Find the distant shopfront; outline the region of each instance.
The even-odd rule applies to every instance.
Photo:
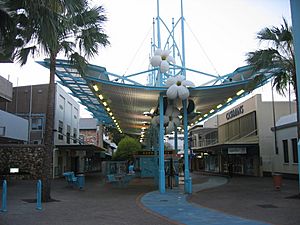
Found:
[[[195,145],[192,145],[192,149],[203,162],[205,171],[228,174],[232,172],[233,174],[255,176],[262,176],[265,174],[271,174],[275,168],[277,172],[286,173],[292,173],[286,169],[286,163],[284,164],[281,156],[285,151],[280,149],[276,151],[276,147],[274,147],[275,139],[275,134],[270,130],[274,125],[274,115],[276,119],[288,114],[295,109],[295,104],[287,102],[273,102],[262,101],[261,95],[256,95],[233,107],[224,113],[220,114],[204,123],[203,128],[198,128],[199,131],[192,133],[193,138],[195,138]],[[216,128],[217,134],[216,140],[212,145],[209,141]],[[277,142],[280,146],[279,137],[279,132],[277,132]],[[284,137],[285,141],[291,138]],[[275,116],[273,113],[273,108],[275,108]],[[201,129],[202,131],[205,135],[201,134]],[[288,133],[288,137],[292,136]]]
[[[214,172],[224,174],[246,175],[249,176],[259,176],[259,171],[260,166],[259,161],[259,149],[258,144],[238,145],[228,144],[222,144],[224,145],[219,145],[207,148],[201,153],[204,158],[204,170],[208,172]]]

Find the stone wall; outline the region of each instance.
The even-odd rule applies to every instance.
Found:
[[[37,179],[41,178],[44,150],[44,146],[40,145],[30,145],[4,144],[0,144],[0,178],[13,179]],[[19,168],[19,173],[10,173],[10,168]]]

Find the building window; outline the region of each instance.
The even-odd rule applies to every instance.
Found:
[[[41,140],[33,140],[33,142],[32,140],[33,144],[38,145],[36,144],[41,144]]]
[[[42,118],[32,118],[32,122],[31,127],[32,130],[42,130],[43,126],[42,121],[43,123]]]
[[[241,117],[222,125],[218,128],[219,132],[219,142],[222,143],[227,141],[231,141],[238,140],[238,139],[257,135],[256,112],[252,112],[242,117]]]
[[[77,143],[77,130],[75,127],[73,130],[73,143]]]
[[[67,139],[67,143],[70,144],[70,140],[71,132],[70,134],[71,130],[71,129],[70,125],[67,125],[67,131],[66,135]]]
[[[292,140],[291,138],[292,144],[293,158],[293,163],[298,163],[298,149],[297,140],[298,139],[294,138]]]
[[[282,140],[283,146],[284,161],[284,163],[289,163],[289,159],[288,146],[288,141],[286,140]]]
[[[0,126],[0,136],[5,136],[5,127],[4,126]]]
[[[82,134],[80,134],[79,137],[79,142],[80,144],[84,144],[84,142],[85,136]]]
[[[59,121],[58,132],[58,138],[59,140],[63,140],[63,122],[61,121]]]

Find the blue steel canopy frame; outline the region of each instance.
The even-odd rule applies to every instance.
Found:
[[[160,119],[159,140],[159,191],[165,194],[165,185],[164,162],[163,158],[164,154],[163,141],[164,137],[163,116],[163,105],[162,100],[167,88],[165,87],[154,87],[132,84],[121,83],[114,81],[110,81],[105,68],[89,64],[87,72],[84,76],[80,76],[74,67],[65,60],[57,60],[57,65],[56,74],[60,79],[62,84],[70,89],[75,97],[79,99],[96,118],[105,125],[117,127],[121,133],[122,132],[139,135],[143,132],[151,121],[151,117],[145,115],[144,113],[154,111],[157,107],[159,98]],[[193,100],[195,104],[195,111],[187,115],[187,105],[186,101],[182,105],[184,114],[183,117],[184,144],[185,174],[185,193],[191,193],[192,189],[192,181],[189,175],[188,166],[188,119],[191,126],[208,118],[245,95],[258,86],[248,86],[256,74],[252,74],[250,66],[238,69],[234,72],[226,76],[222,84],[209,86],[201,86],[190,89],[190,95],[189,99]],[[39,63],[49,69],[49,59]],[[265,83],[272,75],[271,71],[264,81],[258,85]],[[92,74],[89,69],[93,71]]]
[[[187,101],[180,102],[177,107],[182,107],[184,112],[182,129],[185,135],[184,142],[185,174],[185,193],[191,193],[191,180],[189,176],[188,165],[188,141],[187,139],[188,125],[193,126],[194,124],[205,120],[234,102],[240,98],[248,94],[258,86],[262,85],[268,81],[272,75],[272,70],[260,84],[255,83],[254,86],[248,84],[258,75],[253,73],[251,67],[247,66],[239,68],[232,73],[223,76],[210,74],[185,67],[184,30],[183,1],[181,0],[181,17],[176,23],[172,19],[172,29],[168,29],[167,25],[161,19],[159,15],[159,0],[157,0],[157,16],[156,20],[157,30],[157,41],[154,34],[151,48],[153,52],[158,48],[162,48],[160,37],[160,24],[162,22],[168,33],[167,43],[172,42],[172,47],[165,44],[164,49],[169,49],[173,51],[173,56],[178,55],[180,59],[180,65],[171,65],[169,72],[162,74],[158,68],[153,68],[140,72],[128,75],[121,76],[117,74],[109,72],[103,67],[92,65],[89,64],[85,74],[81,76],[77,70],[66,60],[57,60],[56,69],[56,75],[60,78],[60,83],[70,89],[74,97],[78,98],[82,104],[86,106],[88,111],[104,125],[116,127],[121,132],[137,135],[141,135],[151,121],[151,117],[147,116],[152,112],[159,107],[160,112],[159,147],[159,192],[165,193],[164,155],[164,146],[163,139],[164,135],[163,116],[163,98],[166,92],[165,82],[170,76],[183,75],[185,78],[187,73],[195,73],[211,79],[204,82],[206,82],[194,88],[190,88],[190,95],[189,99],[193,100],[195,104],[195,110],[188,115],[187,112]],[[175,28],[181,24],[181,54],[174,37]],[[148,86],[138,82],[136,78],[144,74],[148,75]],[[49,59],[39,63],[49,69]]]
[[[167,87],[154,87],[142,85],[130,84],[109,79],[109,74],[104,67],[92,65],[88,66],[89,70],[84,76],[80,76],[78,71],[66,60],[57,60],[56,69],[56,75],[60,78],[60,83],[70,89],[73,96],[79,99],[80,101],[93,115],[96,118],[105,125],[111,126],[115,126],[114,120],[117,120],[120,126],[125,133],[136,135],[140,135],[143,127],[151,121],[151,117],[144,115],[144,112],[149,112],[158,107],[158,101],[160,93],[166,93]],[[249,84],[255,75],[251,73],[251,68],[247,66],[239,68],[232,73],[224,76],[224,80],[229,80],[231,77],[231,81],[224,81],[222,84],[209,86],[201,86],[190,88],[190,99],[195,102],[195,110],[188,115],[189,126],[193,126],[196,123],[203,121],[247,94],[258,86],[254,86],[249,90]],[[49,68],[49,60],[47,59],[38,63]],[[107,112],[107,108],[102,102],[107,102],[111,109]],[[272,74],[269,75],[259,86],[268,81]],[[99,90],[94,89],[95,84]],[[245,75],[241,75],[240,70]],[[109,114],[113,112],[113,117]],[[103,99],[98,98],[101,95]],[[183,106],[179,103],[179,107]],[[131,103],[136,103],[136,106]]]

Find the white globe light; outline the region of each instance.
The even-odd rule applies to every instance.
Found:
[[[150,62],[153,67],[157,67],[161,65],[162,60],[160,56],[158,55],[153,56],[150,60]]]
[[[177,90],[177,86],[178,85],[174,84],[173,85],[169,87],[166,93],[168,98],[170,99],[174,99],[177,98],[178,93]]]
[[[160,65],[160,70],[162,73],[166,73],[169,69],[169,64],[166,60],[162,60],[161,64]]]

